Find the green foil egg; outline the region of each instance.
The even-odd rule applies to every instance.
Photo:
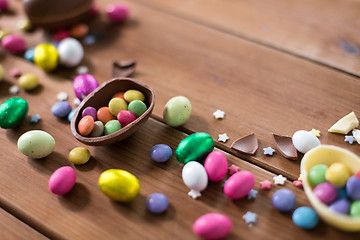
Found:
[[[23,99],[18,97],[14,97],[9,99],[3,103],[0,107],[0,127],[5,129],[17,127],[25,118],[27,114],[28,110],[28,105],[27,101]]]
[[[49,43],[43,43],[36,46],[34,52],[34,62],[40,67],[44,70],[48,72],[53,70],[57,67],[58,63],[59,56],[57,50],[55,46]]]
[[[192,108],[191,103],[189,99],[183,96],[177,96],[170,99],[165,106],[163,113],[163,118],[166,124],[173,127],[177,127],[182,125],[186,123],[190,117]]]
[[[197,133],[195,133],[182,140],[178,146],[175,153],[178,162],[185,164],[189,162],[190,161],[196,161],[200,162],[204,160],[209,153],[212,152],[213,148],[214,148],[215,144],[212,138],[209,134],[201,132]]]

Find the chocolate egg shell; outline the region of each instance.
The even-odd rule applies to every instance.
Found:
[[[36,26],[47,28],[58,28],[70,25],[76,22],[80,21],[88,16],[93,2],[92,0],[64,0],[60,1],[54,0],[25,0],[24,3],[24,10],[32,24]]]

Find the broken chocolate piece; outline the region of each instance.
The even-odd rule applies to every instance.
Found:
[[[251,134],[246,136],[238,139],[232,143],[231,148],[243,153],[248,154],[254,155],[256,151],[258,148],[258,141],[254,133]]]
[[[295,147],[292,142],[292,138],[287,136],[284,136],[273,134],[273,136],[275,143],[276,147],[283,156],[288,159],[293,160],[297,160],[298,155]]]
[[[129,60],[125,61],[121,61],[120,63],[116,62],[113,62],[113,66],[112,77],[115,78],[128,77],[132,74],[134,73],[135,69],[136,62],[132,60]]]

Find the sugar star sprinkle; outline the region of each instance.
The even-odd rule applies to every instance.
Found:
[[[247,196],[247,199],[251,200],[252,199],[256,199],[258,192],[257,190],[251,189]]]
[[[270,190],[272,186],[272,182],[271,182],[267,180],[260,182],[260,186],[262,190]]]
[[[295,180],[294,182],[293,180],[293,183],[296,187],[303,188],[303,184],[302,181]]]
[[[239,167],[233,164],[229,167],[228,168],[229,174],[232,175],[237,172],[239,171]]]
[[[62,101],[66,101],[68,98],[68,94],[64,92],[59,92],[56,97],[58,99],[56,100]]]
[[[73,104],[76,106],[79,106],[81,102],[78,98],[76,98],[73,100]]]
[[[223,119],[225,114],[225,112],[218,109],[219,110],[216,110],[213,114],[216,119]]]
[[[80,74],[78,75],[83,74],[87,74],[89,71],[88,67],[83,65],[84,66],[79,66],[76,70],[77,74]]]
[[[9,93],[11,94],[15,94],[19,93],[20,89],[17,85],[14,85],[9,88]]]
[[[30,118],[30,123],[38,123],[39,121],[40,119],[41,121],[41,116],[38,114],[34,114],[36,115],[32,115]]]
[[[278,185],[284,185],[286,180],[287,180],[286,177],[281,176],[283,175],[280,175],[273,177],[274,183]]]
[[[218,137],[218,141],[225,142],[229,139],[229,138],[226,133],[222,134],[219,134]]]
[[[269,147],[265,148],[263,148],[264,154],[264,155],[268,155],[272,156],[275,151],[273,148]]]
[[[350,144],[352,144],[356,141],[354,137],[352,136],[345,136],[345,137],[344,141]]]
[[[320,137],[320,130],[313,129],[310,131],[309,132],[313,134],[317,137]]]
[[[257,214],[249,211],[247,212],[246,213],[246,214],[242,216],[243,219],[246,223],[247,224],[250,226],[251,226],[256,223],[257,219]]]

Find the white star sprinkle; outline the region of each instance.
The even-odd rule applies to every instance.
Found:
[[[275,151],[275,150],[270,147],[266,147],[268,148],[263,148],[264,154],[264,155],[268,155],[272,156]]]
[[[78,98],[76,98],[73,100],[73,104],[76,106],[79,106],[81,102]]]
[[[216,119],[223,119],[225,114],[225,112],[218,109],[219,110],[216,110],[213,114]]]
[[[257,214],[249,211],[247,212],[246,213],[246,214],[242,216],[243,220],[247,223],[245,224],[249,224],[251,226],[256,223],[257,219]]]
[[[344,141],[350,144],[352,144],[356,141],[354,137],[352,136],[345,136],[345,137]]]
[[[83,74],[87,74],[89,71],[88,67],[83,65],[81,66],[79,66],[76,70],[76,71],[79,75]]]
[[[229,139],[229,138],[226,133],[222,134],[219,134],[218,137],[218,141],[225,142]]]
[[[19,93],[20,89],[17,85],[14,85],[9,88],[9,93],[11,94],[15,94]]]
[[[65,92],[59,92],[56,97],[58,99],[56,100],[62,101],[66,101],[68,98],[68,94]]]
[[[251,189],[247,196],[247,199],[251,200],[249,199],[255,199],[257,197],[258,191],[253,189]]]
[[[284,185],[286,180],[287,180],[286,177],[281,176],[283,175],[279,175],[274,177],[273,176],[274,184],[280,185]]]
[[[41,116],[38,114],[34,114],[36,115],[32,115],[30,118],[30,123],[38,123],[39,121],[40,119],[41,121]]]

